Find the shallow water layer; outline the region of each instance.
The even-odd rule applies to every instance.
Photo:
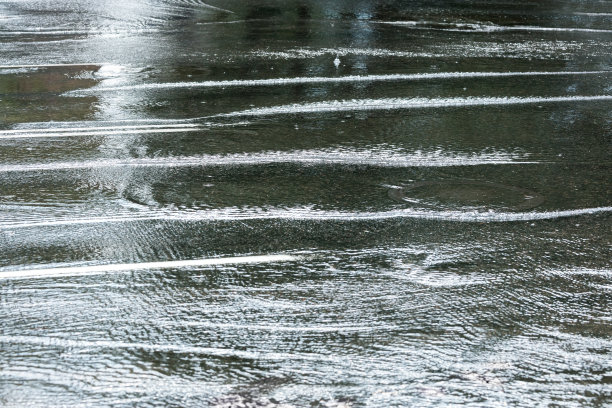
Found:
[[[612,400],[611,158],[612,154],[612,3],[604,1],[325,1],[151,0],[94,2],[82,0],[0,1],[0,405],[8,407],[119,406],[201,407],[608,406]]]

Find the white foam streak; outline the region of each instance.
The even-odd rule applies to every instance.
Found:
[[[232,14],[236,14],[233,11],[226,9],[214,6],[200,1],[196,4],[199,6],[210,9],[224,12]]]
[[[51,36],[75,36],[98,35],[102,35],[106,34],[111,35],[136,34],[157,33],[160,29],[150,28],[131,27],[133,28],[109,28],[106,30],[102,29],[80,30],[32,30],[4,31],[0,31],[0,37],[5,36],[26,36],[30,35]]]
[[[373,148],[367,151],[353,150],[325,151],[327,150],[284,151],[219,155],[212,155],[154,158],[113,159],[86,161],[7,165],[0,166],[0,173],[17,172],[51,171],[127,167],[157,167],[166,168],[189,167],[244,166],[272,164],[331,165],[364,165],[382,167],[433,167],[466,166],[489,164],[534,164],[538,162],[521,160],[520,156],[501,152],[464,155],[440,152],[408,152],[404,154],[386,149]]]
[[[85,349],[114,349],[137,350],[160,352],[168,352],[184,354],[199,354],[220,357],[236,357],[240,358],[258,360],[258,359],[283,361],[288,360],[312,360],[316,361],[327,360],[336,360],[336,357],[302,353],[287,353],[244,351],[233,349],[207,347],[179,344],[158,344],[101,340],[86,341],[52,337],[18,336],[12,336],[2,335],[0,338],[0,343],[11,344],[25,344],[34,346]]]
[[[574,14],[576,15],[580,15],[598,17],[612,17],[612,13],[602,12],[576,12]]]
[[[217,115],[218,117],[265,116],[288,114],[319,113],[353,111],[395,110],[456,107],[489,106],[533,104],[567,102],[577,102],[608,101],[612,100],[612,95],[598,95],[594,96],[572,96],[550,97],[479,97],[457,98],[395,98],[373,99],[358,99],[339,101],[330,101],[300,104],[295,104],[261,108],[256,108],[235,112]]]
[[[39,68],[60,67],[79,67],[94,66],[98,66],[109,65],[104,63],[68,63],[64,64],[60,63],[54,64],[36,64],[14,65],[0,65],[0,69],[9,69],[32,68]]]
[[[573,27],[553,27],[531,26],[515,25],[517,26],[502,26],[493,24],[473,23],[453,23],[443,22],[421,21],[378,21],[374,23],[409,27],[417,29],[468,32],[481,32],[485,33],[494,32],[512,32],[516,31],[537,32],[573,32],[596,33],[612,33],[612,30],[604,29],[579,28]]]
[[[177,133],[194,132],[201,130],[203,128],[192,126],[190,127],[169,128],[143,129],[104,130],[71,132],[63,132],[51,131],[43,133],[20,133],[4,134],[0,133],[0,139],[38,138],[76,137],[93,136],[107,136],[114,135],[137,134]]]
[[[88,276],[142,270],[149,270],[172,269],[216,266],[221,265],[244,264],[286,262],[298,260],[298,256],[278,254],[279,255],[248,256],[238,257],[216,258],[189,260],[123,264],[113,264],[86,266],[72,267],[48,268],[0,271],[0,280],[13,279],[33,279],[46,278],[67,277]]]
[[[108,217],[103,216],[99,217],[75,218],[71,219],[48,219],[44,221],[30,222],[0,224],[0,230],[8,230],[24,228],[49,227],[96,224],[95,225],[110,223],[116,223],[141,221],[160,220],[168,219],[168,215],[158,214],[141,215],[136,213],[135,214],[125,215],[120,215]]]
[[[177,133],[184,132],[194,132],[212,128],[232,127],[248,125],[247,121],[227,123],[205,123],[201,124],[191,123],[172,123],[156,125],[126,125],[104,126],[72,127],[62,127],[25,128],[5,130],[0,130],[0,139],[39,138],[69,137],[78,136],[97,136],[133,134]],[[66,122],[61,125],[67,124],[71,122]]]
[[[0,131],[0,135],[27,133],[36,133],[69,132],[92,131],[117,130],[124,129],[149,129],[164,128],[195,127],[199,126],[197,124],[181,123],[179,124],[147,125],[129,125],[107,126],[102,126],[96,127],[92,126],[88,127],[71,127],[37,128],[30,128],[16,129]]]
[[[260,50],[251,52],[250,55],[259,58],[280,58],[284,59],[303,58],[311,58],[329,55],[342,57],[350,55],[376,57],[406,57],[410,58],[421,57],[429,57],[444,56],[441,54],[434,54],[426,52],[416,52],[374,48],[351,48],[340,47],[336,48],[321,48],[317,49],[303,48],[291,49],[284,51],[278,51]]]
[[[159,83],[155,83],[109,87],[99,87],[86,90],[72,91],[68,93],[86,93],[100,91],[139,90],[156,90],[190,88],[214,88],[235,87],[278,86],[304,84],[345,83],[375,82],[421,80],[438,79],[475,78],[484,78],[546,76],[577,75],[591,75],[610,74],[612,71],[574,71],[566,72],[528,71],[526,72],[452,72],[430,73],[402,74],[372,75],[363,76],[357,75],[338,77],[306,77],[239,80],[192,82]]]
[[[570,269],[552,270],[548,272],[550,273],[563,276],[582,275],[594,276],[598,276],[606,278],[612,278],[612,269],[603,269],[581,268],[573,268],[575,269]]]
[[[220,11],[232,14],[236,14],[233,11],[215,6],[204,2],[200,0],[181,0],[175,1],[172,5],[172,7],[167,7],[171,9],[179,7],[200,7],[208,9]]]
[[[376,212],[358,212],[314,210],[306,207],[290,208],[231,208],[203,211],[171,211],[157,210],[111,217],[94,217],[48,220],[36,222],[21,222],[0,224],[0,230],[13,230],[17,229],[112,223],[124,223],[154,220],[160,221],[199,222],[206,222],[260,220],[319,221],[331,221],[335,222],[354,221],[381,221],[395,219],[411,219],[452,222],[515,222],[545,220],[612,212],[612,206],[579,209],[535,212],[500,212],[492,211],[488,212],[455,210],[441,211],[408,208]]]
[[[491,31],[517,31],[540,32],[572,32],[595,33],[612,33],[612,30],[604,29],[575,28],[567,27],[549,27],[527,26],[521,26],[503,27],[499,26],[497,27],[493,27]]]
[[[386,330],[394,330],[399,328],[394,325],[378,326],[354,326],[332,325],[310,326],[292,326],[272,325],[250,324],[240,324],[218,323],[203,321],[175,321],[164,324],[164,326],[179,327],[193,327],[215,329],[250,330],[277,332],[295,332],[318,333],[353,332],[368,332]]]

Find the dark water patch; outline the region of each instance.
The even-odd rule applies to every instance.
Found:
[[[544,197],[532,191],[513,186],[508,186],[503,184],[470,180],[450,180],[448,181],[423,181],[389,191],[390,197],[396,200],[411,203],[418,207],[439,208],[464,208],[474,210],[527,210],[538,206],[544,202]]]
[[[15,73],[8,73],[3,75],[0,69],[0,93],[4,95],[0,100],[0,106],[3,107],[0,121],[10,123],[25,121],[56,120],[67,120],[75,118],[91,117],[95,109],[96,97],[88,96],[76,98],[67,98],[59,96],[63,92],[72,90],[92,87],[100,81],[96,77],[96,73],[101,67],[96,65],[78,65],[74,66],[49,66],[35,67]]]

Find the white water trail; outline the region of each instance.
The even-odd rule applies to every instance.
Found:
[[[493,32],[512,32],[516,31],[537,32],[572,32],[595,33],[612,33],[612,30],[606,29],[597,29],[574,27],[553,27],[531,26],[518,25],[512,26],[502,26],[493,24],[475,23],[463,23],[459,22],[455,23],[426,21],[375,21],[374,23],[409,27],[417,29],[428,30],[455,31],[471,33],[474,32],[488,33]]]
[[[414,58],[421,57],[425,58],[436,57],[444,57],[444,54],[433,54],[429,52],[417,52],[375,48],[355,48],[340,47],[336,48],[320,48],[316,49],[304,48],[291,49],[283,51],[257,50],[249,53],[250,57],[263,58],[279,58],[283,59],[306,58],[312,58],[324,56],[336,56],[340,57],[352,55],[357,56],[382,57],[391,57]]]
[[[397,330],[399,327],[395,325],[374,326],[370,325],[364,326],[350,325],[330,325],[304,326],[291,326],[256,324],[217,323],[208,321],[171,321],[167,323],[162,323],[162,326],[179,327],[194,327],[216,329],[249,330],[268,331],[272,332],[325,333],[350,332],[372,332],[384,330]]]
[[[14,65],[0,65],[0,69],[10,69],[33,68],[39,68],[60,67],[70,67],[93,66],[98,66],[109,65],[106,63],[65,63],[67,64],[59,63],[51,63],[49,64],[36,64]]]
[[[28,128],[5,130],[0,130],[0,135],[4,135],[26,133],[69,132],[92,131],[116,130],[131,129],[146,129],[169,128],[196,127],[200,125],[189,123],[181,123],[177,124],[149,125],[128,125],[106,126],[73,127],[58,127],[36,128]],[[63,124],[61,122],[57,124]]]
[[[604,12],[576,12],[572,14],[579,15],[589,16],[598,17],[612,17],[612,13]]]
[[[81,131],[77,132],[60,132],[54,131],[42,133],[21,133],[4,134],[0,133],[0,139],[43,138],[72,137],[97,136],[123,135],[132,134],[151,134],[196,132],[204,128],[192,126],[190,127],[169,128],[143,129],[134,129],[112,130]]]
[[[357,75],[338,77],[307,77],[237,80],[161,83],[154,83],[107,87],[102,86],[85,90],[71,91],[67,94],[79,94],[95,92],[129,90],[157,90],[191,88],[213,88],[236,87],[275,86],[280,86],[302,84],[345,83],[378,82],[419,80],[442,79],[483,78],[550,76],[594,75],[612,74],[612,71],[569,71],[565,72],[535,71],[525,71],[523,72],[453,72],[431,73],[402,74],[370,75],[363,76]]]
[[[403,153],[391,150],[372,147],[368,150],[320,150],[280,151],[253,153],[151,158],[109,159],[102,160],[5,165],[0,166],[0,173],[46,171],[54,171],[105,168],[134,167],[152,167],[165,168],[188,167],[248,166],[270,164],[294,164],[327,166],[332,165],[364,165],[382,167],[430,167],[471,166],[487,164],[536,164],[540,162],[529,161],[521,156],[504,152],[492,153],[478,153],[467,155],[439,152],[409,152]]]
[[[230,123],[191,123],[198,119],[188,119],[179,123],[171,123],[143,125],[126,125],[104,126],[95,126],[106,122],[77,122],[82,126],[72,127],[64,126],[76,122],[61,122],[51,124],[56,127],[43,127],[33,128],[27,127],[5,130],[0,130],[0,139],[39,138],[108,135],[137,134],[171,133],[184,132],[194,132],[213,128],[234,127],[248,125],[249,121],[245,121]]]
[[[537,104],[567,102],[583,102],[612,101],[612,95],[596,95],[594,96],[571,96],[549,97],[490,97],[426,98],[394,98],[372,99],[358,99],[338,101],[330,101],[299,104],[293,104],[251,109],[223,114],[216,115],[216,117],[234,117],[267,116],[288,114],[319,113],[355,111],[395,110],[458,107],[485,106],[519,105],[526,104]]]
[[[198,346],[183,344],[159,344],[135,342],[128,342],[105,340],[76,340],[56,337],[28,336],[18,336],[0,335],[0,344],[21,344],[44,347],[75,349],[109,349],[142,350],[163,353],[167,352],[185,354],[196,354],[220,357],[230,357],[254,360],[262,360],[291,361],[300,360],[323,361],[337,361],[340,357],[306,353],[293,353],[246,351],[224,348]]]
[[[174,261],[153,262],[121,264],[110,264],[72,267],[36,268],[17,270],[0,271],[0,280],[15,279],[35,279],[46,278],[67,277],[88,276],[142,270],[179,269],[183,268],[204,267],[223,265],[286,262],[299,260],[301,258],[293,255],[276,254],[277,255],[246,256],[238,257],[216,258]]]
[[[236,14],[233,11],[215,6],[212,5],[199,0],[197,1],[191,1],[190,4],[196,6],[206,8],[213,10],[220,11],[232,14]]]
[[[86,217],[82,218],[50,219],[33,222],[17,222],[0,224],[0,231],[5,231],[29,228],[37,228],[112,223],[125,223],[155,220],[186,222],[206,222],[258,220],[321,221],[343,222],[348,221],[381,221],[395,219],[410,219],[452,222],[516,222],[545,220],[612,212],[612,206],[565,210],[522,212],[472,211],[450,210],[440,211],[408,208],[375,212],[361,212],[314,210],[308,207],[286,208],[229,208],[216,210],[183,212],[175,211],[156,210],[111,217]]]
[[[600,276],[606,278],[612,278],[612,269],[597,269],[580,267],[578,268],[568,268],[548,270],[544,272],[546,273],[563,276],[587,275],[592,276]]]

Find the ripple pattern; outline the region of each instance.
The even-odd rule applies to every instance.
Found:
[[[608,406],[610,399],[612,297],[610,161],[612,14],[608,3],[582,0],[491,2],[428,2],[171,0],[32,0],[0,3],[0,407],[174,407],[323,408]]]

